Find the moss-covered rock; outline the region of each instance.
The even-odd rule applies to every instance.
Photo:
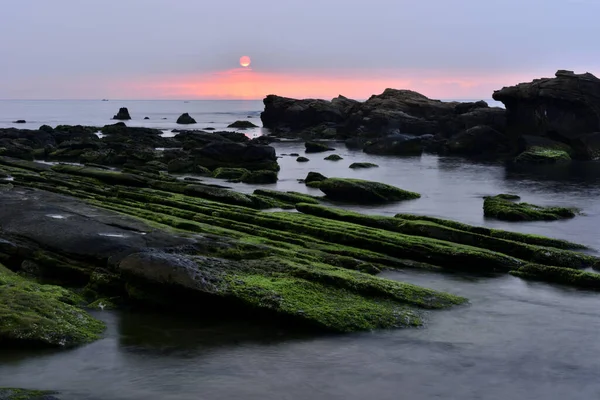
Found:
[[[317,186],[328,198],[333,200],[363,204],[381,203],[399,201],[420,198],[419,194],[401,189],[393,186],[381,183],[355,179],[337,178],[330,178],[319,182]]]
[[[305,145],[305,152],[308,153],[316,153],[330,151],[336,150],[335,149],[328,146],[327,144],[319,142],[306,142]]]
[[[600,290],[600,274],[594,273],[568,268],[564,268],[535,264],[528,264],[510,272],[513,275],[525,279],[542,281],[561,284],[571,286],[587,289]]]
[[[277,172],[268,170],[261,170],[257,171],[249,171],[241,177],[241,182],[249,184],[272,184],[278,182],[278,177]]]
[[[361,162],[359,163],[352,163],[349,167],[349,168],[354,169],[362,169],[379,167],[377,164],[365,162]]]
[[[301,203],[314,204],[319,204],[318,200],[312,196],[300,193],[294,192],[283,192],[272,190],[260,189],[256,189],[253,194],[258,196],[271,197],[289,204],[293,204],[293,205]]]
[[[307,175],[307,177],[303,181],[307,184],[316,182],[320,182],[325,180],[328,179],[328,178],[321,174],[320,173],[311,171]]]
[[[60,400],[56,397],[52,395],[58,394],[52,391],[34,390],[27,389],[13,388],[4,388],[0,387],[0,400]]]
[[[567,162],[571,161],[571,157],[566,151],[557,149],[553,149],[538,147],[533,147],[520,154],[514,159],[516,163],[545,164],[550,164]]]
[[[42,285],[25,279],[16,275],[0,264],[0,343],[18,343],[22,345],[38,345],[64,347],[70,347],[90,342],[97,339],[105,327],[103,323],[94,319],[76,305],[83,301],[71,292],[60,287],[48,285]]]
[[[298,157],[297,157],[296,161],[299,162],[307,162],[311,161],[307,158],[302,156]]]
[[[336,154],[332,154],[324,158],[324,160],[333,161],[338,161],[343,159],[342,157]]]
[[[250,171],[242,168],[217,168],[212,175],[214,178],[232,180],[240,179]]]
[[[486,197],[484,200],[484,214],[486,217],[509,221],[548,221],[571,218],[575,217],[577,210],[573,208],[557,207],[544,207],[522,202],[523,203],[519,203],[512,201],[515,197],[511,195],[498,195],[500,196]]]

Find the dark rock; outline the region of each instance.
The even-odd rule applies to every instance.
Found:
[[[193,172],[195,164],[193,159],[189,158],[177,158],[169,161],[167,165],[167,169],[169,173],[178,173]]]
[[[571,218],[575,217],[577,210],[573,208],[557,207],[543,207],[526,203],[517,203],[513,201],[519,199],[519,196],[507,195],[494,196],[486,197],[484,201],[484,216],[507,221],[548,221]]]
[[[272,184],[277,182],[278,180],[277,172],[273,171],[265,170],[261,170],[255,171],[248,172],[242,176],[241,181],[248,184]]]
[[[310,160],[308,158],[300,156],[301,157],[299,157],[295,160],[298,162],[309,162]]]
[[[328,178],[321,174],[317,172],[314,172],[310,171],[304,181],[305,183],[320,182],[325,180],[328,179]]]
[[[342,157],[336,154],[332,154],[324,158],[324,160],[333,161],[338,161],[343,159]]]
[[[26,123],[26,120],[21,120],[23,119],[19,120],[13,121],[13,123],[18,124],[22,124]]]
[[[422,154],[424,146],[424,141],[432,137],[431,135],[417,136],[411,136],[398,134],[394,134],[371,142],[367,142],[363,150],[365,153],[381,155],[418,155]]]
[[[151,118],[148,117],[144,117],[144,120],[148,120]]]
[[[53,395],[59,394],[57,392],[49,391],[33,390],[17,388],[0,388],[0,400],[61,400]]]
[[[332,151],[336,149],[330,147],[326,144],[318,142],[306,142],[305,145],[305,152],[308,153],[316,153],[321,152]]]
[[[350,138],[345,141],[345,144],[348,149],[360,149],[362,150],[366,144],[367,143],[371,141],[367,138],[363,137],[352,137],[354,138]]]
[[[446,148],[448,154],[463,155],[473,157],[481,157],[486,158],[509,154],[513,151],[513,147],[508,137],[486,125],[480,125],[466,130],[454,136],[448,140]]]
[[[203,128],[203,130],[208,131],[213,131],[216,129],[213,127],[205,127],[207,128]]]
[[[54,130],[51,126],[47,125],[42,125],[39,129],[39,131],[49,133],[53,133],[54,131]]]
[[[328,101],[311,99],[299,100],[272,95],[268,95],[263,101],[265,108],[261,115],[261,119],[265,128],[276,129],[283,128],[297,130],[315,126],[327,122],[342,123],[346,117],[339,106]]]
[[[247,121],[239,120],[235,122],[229,125],[228,124],[228,128],[245,129],[254,128],[258,127],[258,126],[249,121]]]
[[[185,113],[178,117],[177,121],[177,124],[194,124],[197,122],[187,113]]]
[[[123,107],[121,108],[120,108],[117,114],[113,116],[113,120],[129,120],[132,118],[131,117],[127,108]]]
[[[494,92],[493,98],[504,103],[507,111],[507,134],[515,141],[526,135],[541,136],[570,145],[575,151],[574,158],[591,159],[600,149],[596,145],[600,144],[596,141],[587,145],[581,146],[591,135],[600,131],[600,80],[590,73],[576,74],[570,71],[558,70],[553,78],[536,79],[531,82],[504,88]]]
[[[298,153],[290,153],[289,156],[294,157],[298,157],[301,155]]]
[[[279,170],[275,149],[269,146],[257,146],[231,142],[213,142],[201,148],[195,149],[192,152],[196,159],[196,163],[210,169],[221,167],[244,168],[251,170]]]
[[[262,135],[255,138],[251,139],[250,143],[257,145],[268,145],[274,142],[278,142],[281,140],[280,139],[270,136],[266,135]]]
[[[418,198],[421,196],[417,193],[411,192],[389,185],[381,183],[354,179],[330,178],[319,182],[314,186],[324,192],[327,198],[333,200],[361,204],[371,204],[391,202]]]
[[[234,180],[238,180],[240,179],[249,172],[247,169],[241,168],[226,168],[222,167],[216,169],[212,174],[213,177],[219,179]]]
[[[533,147],[520,154],[513,160],[517,163],[540,164],[551,164],[567,162],[571,161],[571,158],[567,152],[563,150],[558,150],[539,147]]]

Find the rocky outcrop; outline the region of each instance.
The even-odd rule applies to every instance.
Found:
[[[589,73],[576,74],[571,71],[558,70],[553,78],[536,79],[531,82],[519,84],[515,86],[506,87],[494,92],[493,98],[504,103],[507,111],[507,133],[514,141],[526,135],[543,137],[569,145],[573,150],[573,157],[581,159],[595,159],[600,157],[600,79]]]
[[[245,168],[249,170],[279,170],[275,149],[269,146],[260,146],[231,142],[213,142],[205,146],[192,150],[192,154],[195,158],[196,163],[210,169],[214,169],[219,167],[238,168]]]
[[[249,121],[239,120],[235,122],[229,125],[228,124],[228,128],[247,129],[254,128],[258,127],[258,126]]]
[[[120,108],[117,114],[113,116],[113,120],[129,120],[132,118],[131,117],[127,108],[125,107],[121,107],[123,108]]]
[[[480,158],[495,158],[501,156],[508,156],[512,154],[514,147],[508,136],[486,125],[479,125],[468,129],[448,139],[445,145],[445,153]]]
[[[188,113],[183,113],[185,114],[180,115],[177,120],[176,123],[179,124],[196,124],[196,123],[195,119],[191,117]]]
[[[319,189],[325,193],[326,197],[332,200],[361,204],[372,204],[392,202],[419,198],[420,194],[408,191],[389,185],[381,183],[355,179],[329,178],[324,180],[311,182],[311,186]]]
[[[339,102],[335,104],[326,100],[310,99],[300,100],[272,95],[268,95],[263,101],[265,108],[261,115],[261,119],[264,127],[270,129],[296,132],[300,130],[316,126],[325,123],[329,123],[338,124],[343,122],[348,115],[343,112]]]
[[[369,141],[364,145],[363,151],[368,154],[385,155],[418,155],[422,154],[424,147],[428,141],[432,139],[434,135],[413,136],[397,134],[393,134],[382,138]]]

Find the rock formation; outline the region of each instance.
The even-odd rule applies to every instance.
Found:
[[[132,118],[131,117],[127,108],[123,107],[121,108],[120,108],[117,114],[113,116],[113,120],[129,120]]]

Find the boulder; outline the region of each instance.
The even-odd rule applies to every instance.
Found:
[[[317,172],[311,172],[313,171],[309,172],[307,176],[304,180],[304,182],[308,184],[308,183],[319,182],[326,180],[328,178],[321,174]]]
[[[363,150],[366,153],[380,155],[420,155],[423,151],[425,141],[433,137],[431,135],[415,136],[396,134],[369,142],[367,142]]]
[[[340,123],[344,121],[346,117],[339,102],[337,104],[324,100],[310,99],[300,100],[273,95],[268,95],[263,101],[265,108],[261,115],[261,120],[265,128],[274,129],[282,129],[299,130],[318,125],[327,122]]]
[[[113,116],[112,120],[129,120],[132,118],[131,117],[127,108],[125,107],[121,107],[123,108],[120,108],[117,114]]]
[[[233,180],[240,179],[250,171],[242,168],[228,168],[220,167],[215,170],[212,175],[214,178],[221,179]]]
[[[446,146],[446,152],[449,154],[462,155],[464,156],[490,158],[510,154],[513,148],[509,138],[502,133],[486,125],[478,125],[462,132],[448,139]]]
[[[178,124],[196,124],[196,122],[188,113],[184,113],[180,116],[179,116],[176,122]]]
[[[228,128],[245,129],[254,128],[258,127],[258,126],[249,121],[239,120],[235,122],[229,125],[228,124]]]
[[[259,146],[230,142],[213,142],[201,148],[192,150],[192,154],[196,157],[196,163],[210,169],[214,169],[220,167],[243,168],[251,170],[279,170],[275,149],[269,146]]]
[[[253,184],[272,184],[277,182],[278,180],[277,172],[268,170],[260,170],[258,171],[250,171],[243,175],[241,179],[242,183]]]
[[[551,164],[562,163],[571,161],[571,158],[566,151],[540,147],[533,147],[518,155],[514,160],[516,163],[531,164]]]
[[[20,120],[13,121],[13,123],[18,124],[25,124],[26,122],[26,120],[24,120],[20,119]]]
[[[333,200],[361,204],[373,204],[399,201],[403,200],[414,199],[421,197],[418,193],[411,192],[389,185],[381,183],[355,179],[330,178],[319,182],[315,186],[325,193],[326,197]]]
[[[507,134],[515,140],[525,135],[539,136],[549,138],[569,145],[575,150],[574,157],[580,159],[590,159],[600,152],[600,141],[593,140],[589,141],[590,135],[600,131],[600,79],[589,73],[576,74],[571,71],[558,70],[553,78],[536,79],[531,82],[503,88],[494,92],[493,98],[504,103],[507,111]]]
[[[333,161],[339,161],[343,159],[342,157],[336,154],[332,154],[324,158],[324,160]]]
[[[377,164],[365,162],[361,162],[357,163],[352,163],[349,167],[349,168],[354,169],[359,169],[374,168],[379,167]]]
[[[308,153],[314,153],[330,151],[336,150],[335,149],[328,146],[327,144],[318,142],[306,142],[305,145],[305,152]]]
[[[509,221],[548,221],[571,218],[575,217],[577,210],[573,208],[557,207],[544,207],[526,203],[516,203],[519,197],[514,195],[500,195],[494,196],[484,197],[484,214],[486,217]]]
[[[309,162],[310,160],[308,158],[301,156],[296,159],[297,162]]]
[[[151,118],[148,117],[144,117],[144,120],[148,120]]]

